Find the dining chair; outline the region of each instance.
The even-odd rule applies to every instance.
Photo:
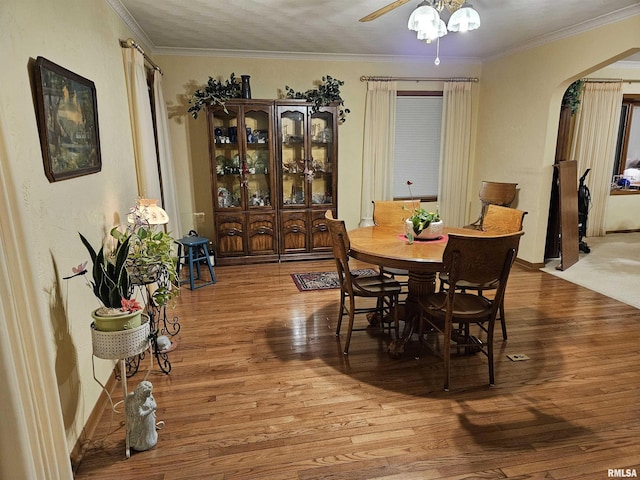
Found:
[[[336,336],[340,335],[343,316],[347,313],[349,320],[343,355],[348,355],[351,338],[353,331],[366,330],[366,327],[360,328],[354,328],[355,315],[375,313],[379,315],[380,329],[384,324],[384,304],[388,305],[395,331],[395,337],[399,338],[398,299],[401,289],[399,282],[382,274],[374,276],[359,276],[352,274],[349,264],[349,258],[350,243],[344,220],[334,219],[331,211],[327,211],[325,215],[331,238],[340,286],[340,308],[336,331]],[[356,297],[376,298],[376,306],[356,307]]]
[[[482,230],[485,216],[489,205],[496,205],[508,207],[515,201],[517,183],[510,183],[486,181],[482,181],[479,193],[479,198],[481,202],[481,212],[479,218],[474,222],[465,226],[465,228],[478,229]]]
[[[515,233],[505,235],[487,236],[462,235],[450,233],[443,255],[443,271],[448,274],[450,285],[449,290],[425,295],[419,299],[420,311],[420,341],[422,346],[425,329],[431,334],[435,333],[443,336],[441,351],[428,343],[427,344],[443,357],[444,369],[444,390],[449,391],[451,347],[464,348],[467,353],[480,351],[488,357],[489,379],[490,386],[495,384],[493,343],[494,327],[498,311],[503,299],[508,277],[518,250],[520,239],[524,232],[520,231]],[[474,284],[495,284],[496,293],[493,299],[473,294],[464,293],[457,287],[462,280]],[[471,334],[471,325],[478,325],[480,335],[487,334],[484,341]]]
[[[527,213],[526,211],[490,204],[487,208],[483,223],[483,231],[496,235],[514,233],[522,230],[524,217]],[[471,290],[474,291],[479,295],[484,295],[484,291],[489,291],[496,290],[497,287],[495,283],[483,284],[475,284],[465,281],[459,281],[457,287],[464,292]],[[507,340],[507,333],[504,306],[503,302],[500,302],[499,317],[502,329],[503,340]],[[439,274],[440,286],[440,290],[444,290],[448,288],[450,283],[448,275],[444,273]]]
[[[387,201],[377,200],[373,200],[373,220],[375,225],[392,226],[398,226],[400,232],[404,232],[404,224],[406,219],[410,217],[417,204],[410,200],[402,201],[403,200],[395,201],[391,200]],[[403,269],[379,266],[381,273],[388,275],[392,278],[398,280],[402,288],[401,294],[405,297],[408,293],[408,278],[409,272]]]

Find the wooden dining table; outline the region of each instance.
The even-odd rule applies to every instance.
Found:
[[[481,231],[450,227],[444,228],[442,237],[432,240],[423,240],[415,239],[411,243],[404,234],[404,225],[393,226],[381,225],[377,226],[363,227],[349,231],[350,247],[350,256],[358,260],[384,267],[400,269],[408,271],[408,293],[403,316],[405,324],[401,337],[392,341],[389,347],[389,353],[393,356],[399,356],[404,350],[406,344],[417,330],[419,319],[419,297],[434,292],[436,287],[436,274],[442,270],[442,260],[449,233],[484,236],[488,234]]]

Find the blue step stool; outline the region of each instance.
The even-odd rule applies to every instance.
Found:
[[[178,245],[178,277],[181,263],[184,259],[189,268],[189,278],[181,281],[180,284],[186,283],[188,281],[192,290],[216,283],[216,279],[207,248],[209,241],[207,238],[198,236],[187,236],[175,241]],[[205,281],[201,279],[200,268],[200,263],[205,261],[210,273],[211,281]],[[195,285],[195,280],[202,280],[205,282]],[[185,250],[183,255],[182,250],[183,246]]]

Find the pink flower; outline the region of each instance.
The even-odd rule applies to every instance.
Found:
[[[127,299],[123,297],[121,300],[121,304],[122,310],[132,313],[136,311],[141,310],[142,308],[138,302],[134,299]]]

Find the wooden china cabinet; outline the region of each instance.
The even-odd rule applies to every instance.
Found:
[[[242,263],[278,260],[277,219],[275,201],[275,180],[273,102],[256,100],[235,100],[226,102],[225,107],[217,106],[207,108],[214,215],[216,256],[219,264]]]
[[[331,241],[325,218],[325,212],[330,209],[336,217],[337,202],[337,106],[323,107],[313,113],[311,104],[304,101],[276,101],[277,153],[279,174],[278,189],[278,199],[280,234],[280,259],[287,260],[314,258],[328,258],[332,256]]]
[[[337,211],[337,106],[324,107],[312,113],[311,104],[302,100],[262,100],[239,99],[226,102],[224,106],[207,107],[207,112],[215,233],[216,262],[221,265],[318,258],[330,258],[332,254],[329,234],[324,217],[326,210],[331,209],[335,215]]]

